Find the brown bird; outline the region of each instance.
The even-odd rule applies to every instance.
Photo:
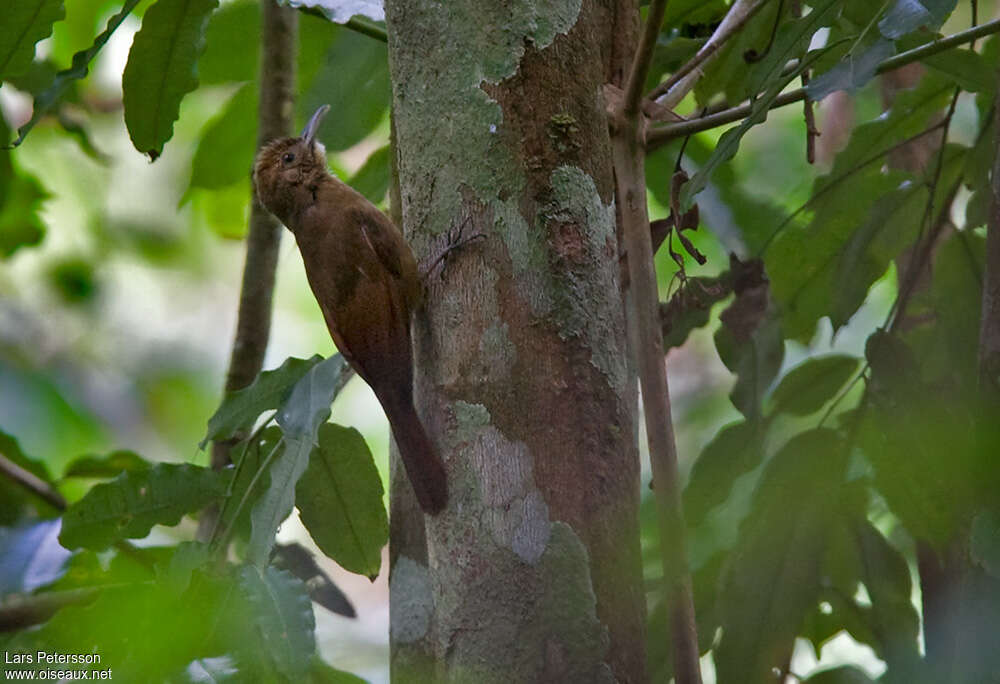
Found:
[[[414,255],[397,227],[365,197],[329,173],[323,145],[315,140],[319,123],[330,107],[326,104],[314,113],[300,137],[275,140],[262,149],[255,160],[253,175],[259,201],[293,232],[303,258],[307,277],[337,348],[372,389],[383,407],[420,506],[429,514],[439,513],[447,503],[446,469],[429,440],[414,406],[412,345],[410,328],[411,314],[422,303],[423,287]]]

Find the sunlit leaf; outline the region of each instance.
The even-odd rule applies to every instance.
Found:
[[[229,438],[241,430],[248,428],[265,411],[278,408],[290,394],[295,384],[323,359],[320,355],[315,355],[309,359],[287,358],[278,369],[261,372],[248,387],[231,393],[226,396],[216,413],[209,419],[207,432],[200,445],[203,449],[208,441]]]
[[[252,618],[258,634],[260,647],[277,671],[292,681],[299,681],[309,667],[311,657],[315,651],[315,621],[311,602],[303,584],[289,573],[272,567],[260,568],[246,565],[240,573],[240,586],[253,608]]]
[[[296,503],[302,521],[321,551],[347,570],[364,575],[373,580],[378,574],[381,563],[381,550],[388,540],[388,521],[382,500],[383,490],[380,477],[364,438],[355,429],[327,423],[319,429],[319,445],[312,453],[305,475],[299,480],[296,492]]]
[[[342,24],[347,22],[354,16],[364,16],[375,21],[383,21],[385,17],[382,0],[280,0],[280,4],[285,4],[292,7],[301,8],[313,8],[319,10],[331,21]]]
[[[921,27],[936,29],[955,8],[958,0],[895,0],[895,2],[878,24],[879,31],[887,38],[895,40]]]
[[[119,12],[110,18],[104,31],[96,37],[90,47],[74,54],[70,68],[59,72],[49,87],[34,98],[32,118],[18,130],[18,137],[11,146],[19,146],[30,131],[49,110],[75,82],[87,76],[90,63],[97,55],[114,32],[138,4],[141,0],[126,0]]]
[[[125,450],[118,450],[102,456],[96,455],[89,455],[78,458],[67,465],[63,473],[63,477],[102,478],[112,478],[123,472],[134,472],[149,469],[152,464],[133,451]]]
[[[790,370],[782,379],[771,395],[774,412],[785,412],[795,415],[807,415],[817,411],[835,396],[838,391],[857,370],[860,362],[857,358],[844,355],[829,355],[810,359]]]
[[[7,80],[24,72],[32,62],[36,43],[50,35],[54,23],[64,18],[65,14],[63,0],[20,0],[9,5],[5,11],[3,30],[0,33],[0,81]]]
[[[196,66],[199,55],[203,49],[205,28],[210,14],[218,5],[218,0],[158,0],[144,15],[142,28],[135,36],[122,79],[124,115],[129,134],[136,149],[154,159],[160,155],[165,142],[172,137],[174,123],[178,117],[181,99],[198,85]]]
[[[172,464],[161,463],[145,471],[126,472],[109,482],[96,485],[81,499],[69,507],[64,515],[60,541],[66,548],[104,549],[120,539],[145,537],[155,524],[176,525],[185,514],[198,510],[222,495],[226,485],[224,477],[211,469],[185,464]]]

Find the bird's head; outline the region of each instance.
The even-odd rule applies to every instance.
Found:
[[[293,216],[313,199],[313,192],[318,181],[328,173],[324,145],[315,139],[321,120],[330,109],[329,105],[322,105],[313,115],[299,137],[277,139],[264,146],[258,153],[253,167],[252,176],[258,198],[262,205],[288,225]]]

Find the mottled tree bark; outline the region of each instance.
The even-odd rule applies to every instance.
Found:
[[[427,304],[414,323],[418,408],[449,470],[450,502],[443,515],[425,519],[410,507],[405,486],[398,477],[392,493],[391,643],[394,682],[645,682],[644,607],[638,536],[639,465],[628,401],[624,319],[619,291],[612,162],[601,90],[624,49],[615,25],[636,20],[611,3],[561,1],[498,6],[470,1],[395,0],[386,3],[403,228],[420,258],[429,259],[445,246],[448,230],[460,226],[486,237],[462,248],[429,280]]]

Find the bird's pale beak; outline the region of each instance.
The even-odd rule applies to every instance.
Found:
[[[303,138],[310,148],[315,140],[321,121],[331,108],[328,104],[324,104],[316,110],[303,130],[301,137]]]

